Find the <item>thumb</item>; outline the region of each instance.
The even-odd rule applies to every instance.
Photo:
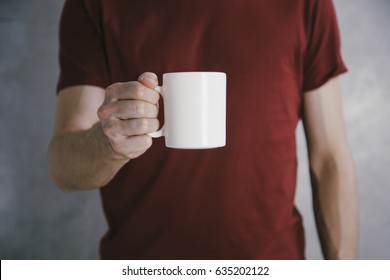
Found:
[[[158,78],[156,74],[151,72],[144,72],[139,76],[138,81],[144,85],[145,86],[153,89],[157,87],[158,85]]]

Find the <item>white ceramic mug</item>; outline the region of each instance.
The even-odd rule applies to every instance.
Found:
[[[155,88],[160,92],[163,99],[165,119],[162,127],[159,131],[148,134],[155,138],[164,136],[166,146],[171,148],[188,149],[206,149],[226,146],[226,74],[221,72],[175,72],[163,74],[163,86]]]

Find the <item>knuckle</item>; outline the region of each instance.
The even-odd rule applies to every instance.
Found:
[[[153,94],[152,99],[153,97],[153,105],[154,103],[157,107],[160,99],[160,94],[156,91],[154,91]]]
[[[141,132],[141,133],[146,132],[149,126],[149,123],[147,119],[138,119],[137,122],[137,130]]]
[[[103,105],[99,107],[97,111],[97,116],[98,114],[99,119],[106,119],[108,116],[108,107],[104,105]]]
[[[112,97],[114,94],[116,90],[117,84],[113,84],[109,86],[106,89],[105,93],[107,97]]]
[[[137,102],[135,105],[135,109],[136,113],[140,114],[141,115],[145,114],[146,113],[146,109],[147,109],[144,103],[140,102]]]
[[[115,83],[108,86],[105,91],[105,96],[107,101],[111,102],[116,99],[115,97],[120,90],[121,86],[122,88],[122,83]]]
[[[118,125],[117,123],[113,121],[110,121],[103,124],[103,129],[106,135],[110,137],[111,138],[117,138],[118,136]]]
[[[102,108],[102,106],[98,108],[97,113],[98,118],[100,119],[104,118],[103,106]]]
[[[144,95],[144,86],[142,84],[138,83],[136,83],[135,86],[134,93],[136,97],[136,98],[141,99]]]
[[[154,118],[158,116],[158,109],[156,105],[154,105],[148,104],[147,108],[147,112],[145,112],[149,115],[147,116]]]

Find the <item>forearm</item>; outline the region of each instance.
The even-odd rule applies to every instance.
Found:
[[[357,196],[354,167],[352,158],[348,149],[342,153],[323,161],[319,164],[311,164],[311,175],[313,191],[313,204],[318,231],[322,249],[325,259],[357,259],[358,235],[358,221]]]
[[[90,189],[101,187],[107,184],[127,161],[127,159],[115,157],[113,153],[109,142],[102,130],[100,123],[97,123],[87,130],[63,132],[54,136],[50,144],[48,154],[50,172],[54,182],[63,190],[68,191]]]

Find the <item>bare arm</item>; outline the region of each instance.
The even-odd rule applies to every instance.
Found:
[[[92,86],[77,86],[66,88],[60,92],[57,99],[56,118],[54,132],[48,151],[48,156],[51,176],[56,184],[62,189],[67,191],[96,188],[104,186],[111,180],[124,164],[141,155],[151,146],[152,140],[147,134],[158,129],[158,120],[156,119],[158,112],[157,104],[159,96],[153,89],[158,84],[156,76],[150,73],[141,75],[139,81],[112,85],[106,90]]]
[[[357,195],[353,160],[347,142],[343,118],[339,84],[337,78],[331,80],[318,89],[305,93],[303,103],[303,120],[308,146],[313,196],[313,204],[317,227],[323,253],[325,259],[357,259],[358,227]]]

